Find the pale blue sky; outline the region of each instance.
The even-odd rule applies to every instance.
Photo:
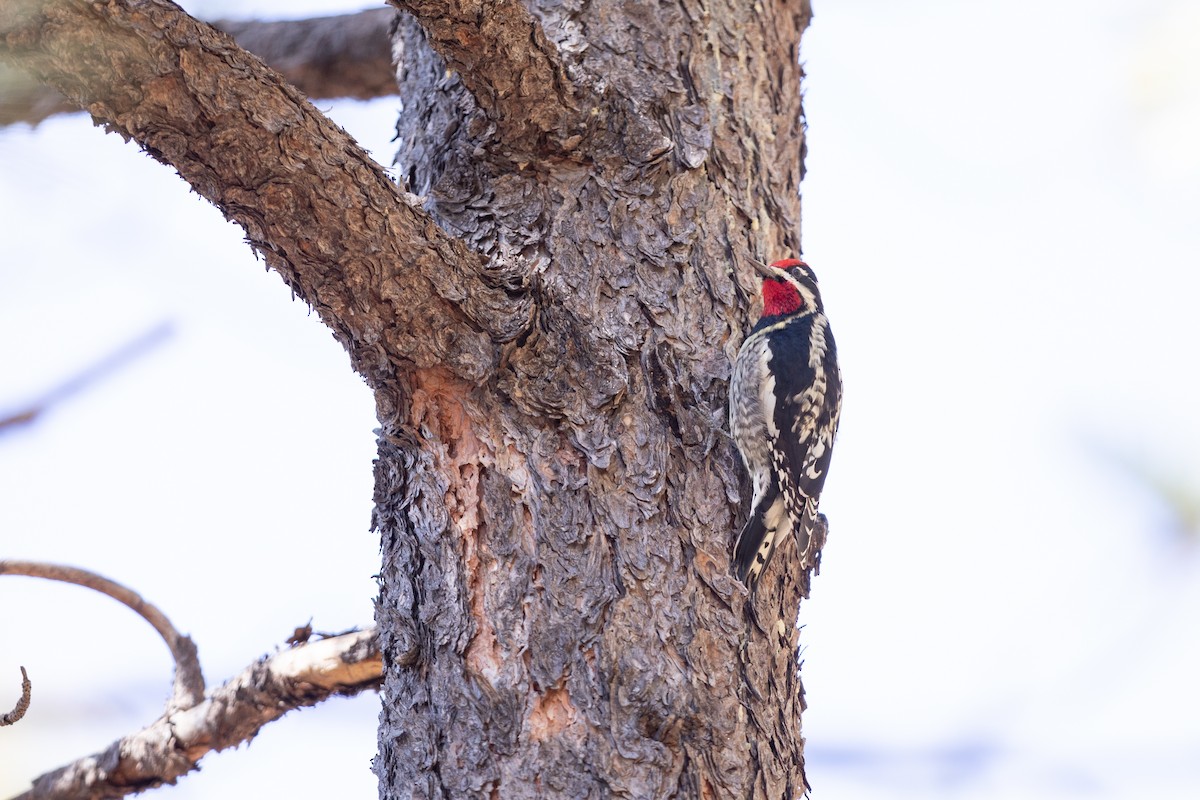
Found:
[[[816,798],[1193,798],[1200,795],[1200,572],[1193,537],[1140,474],[1165,473],[1194,495],[1200,485],[1200,384],[1195,380],[1200,256],[1200,8],[1184,0],[1129,3],[1056,0],[1022,7],[964,2],[814,2],[816,18],[804,41],[809,148],[804,209],[805,258],[818,270],[842,355],[847,391],[842,433],[823,506],[834,525],[820,576],[803,611],[809,772]],[[144,328],[169,319],[175,334],[157,351],[56,410],[35,428],[0,439],[0,555],[77,563],[133,585],[197,639],[210,684],[222,681],[309,618],[326,631],[370,622],[378,548],[369,526],[374,417],[371,397],[330,335],[247,250],[239,233],[167,169],[79,115],[0,131],[0,340],[0,409],[19,403]],[[24,663],[35,680],[35,706],[21,726],[0,730],[0,795],[155,718],[170,687],[168,654],[149,629],[115,604],[67,587],[9,578],[0,582],[0,685]],[[260,781],[289,796],[373,796],[375,696],[305,710],[269,727],[249,749],[204,760],[203,770],[158,797],[241,796]],[[398,100],[320,104],[386,165]],[[363,4],[315,3],[185,3],[200,16],[335,12]]]

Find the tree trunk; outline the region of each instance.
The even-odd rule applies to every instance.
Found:
[[[795,797],[806,790],[799,715],[804,703],[796,664],[796,608],[808,584],[791,551],[782,552],[759,590],[757,614],[747,613],[745,591],[728,570],[732,535],[742,518],[741,468],[726,432],[727,381],[755,288],[745,261],[798,254],[803,141],[797,44],[810,15],[806,3],[708,5],[541,4],[533,9],[577,84],[586,128],[558,131],[539,97],[523,99],[521,74],[501,120],[473,100],[462,63],[446,64],[432,45],[455,36],[433,13],[401,21],[399,168],[439,224],[485,254],[528,259],[539,313],[529,334],[504,345],[495,364],[480,365],[480,380],[464,380],[439,367],[413,370],[379,392],[383,430],[377,467],[376,527],[382,536],[384,569],[377,620],[388,641],[406,651],[415,638],[421,655],[414,666],[388,667],[377,770],[387,797]],[[529,123],[515,137],[510,118]]]
[[[798,254],[804,144],[797,49],[810,15],[808,2],[638,4],[406,0],[394,34],[404,109],[397,127],[404,192],[290,86],[228,38],[162,0],[12,0],[0,6],[0,53],[163,161],[243,228],[251,245],[330,326],[376,394],[380,424],[374,520],[384,552],[377,615],[385,658],[385,696],[376,766],[383,798],[658,797],[797,798],[805,789],[795,614],[810,581],[791,545],[779,550],[751,598],[729,570],[733,535],[745,516],[744,476],[727,431],[727,382],[757,294],[750,262]]]

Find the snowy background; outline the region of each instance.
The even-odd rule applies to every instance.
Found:
[[[804,256],[818,271],[840,346],[848,391],[835,467],[823,504],[834,526],[812,600],[803,607],[809,776],[817,799],[866,800],[905,798],[1200,798],[1200,385],[1198,371],[1200,255],[1200,5],[1188,0],[1052,0],[1023,7],[949,1],[814,0],[816,16],[803,44],[810,151],[804,188]],[[76,563],[133,586],[197,640],[210,685],[229,677],[312,616],[319,631],[370,623],[379,546],[369,531],[374,405],[339,344],[244,246],[239,232],[168,170],[78,115],[0,131],[0,416],[19,408],[129,340],[165,322],[171,332],[144,355],[54,409],[34,426],[0,433],[0,556]],[[12,705],[23,663],[35,682],[33,709],[21,724],[0,730],[0,797],[20,791],[29,778],[101,747],[157,717],[170,687],[170,657],[148,626],[114,602],[70,586],[10,577],[0,580],[0,707]],[[374,797],[375,694],[300,711],[270,726],[248,747],[204,759],[203,770],[155,798],[245,797],[267,786],[283,797]],[[399,100],[320,104],[385,165]],[[305,16],[361,9],[362,2],[229,2],[184,3],[196,16]]]

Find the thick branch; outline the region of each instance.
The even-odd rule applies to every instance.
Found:
[[[260,57],[312,99],[348,97],[366,99],[394,95],[397,91],[388,30],[395,12],[385,9],[372,9],[353,14],[298,20],[272,21],[216,21],[213,26],[232,34],[240,46]],[[0,64],[0,127],[20,122],[35,124],[52,115],[79,111],[79,107],[54,89],[35,80],[22,71]]]
[[[192,187],[245,229],[249,242],[334,331],[350,351],[356,368],[375,386],[392,378],[396,362],[423,366],[444,365],[466,380],[479,381],[490,375],[497,361],[495,342],[517,337],[528,325],[532,309],[517,266],[489,262],[440,229],[345,132],[325,118],[292,86],[224,34],[189,17],[167,0],[17,0],[0,5],[0,55],[62,91],[110,129],[137,140],[151,155],[173,166]]]
[[[175,662],[175,683],[173,696],[167,711],[194,706],[203,699],[205,687],[195,644],[186,636],[179,633],[163,612],[130,589],[89,571],[63,565],[3,559],[0,563],[0,575],[17,575],[47,579],[79,585],[107,595],[130,608],[153,626],[166,643]]]
[[[578,89],[568,77],[555,44],[547,39],[541,24],[519,0],[387,0],[392,5],[415,16],[432,45],[458,75],[486,115],[497,123],[503,140],[512,144],[531,135],[540,138],[547,136],[568,151],[578,143],[582,129]]]
[[[204,702],[192,708],[166,714],[145,729],[112,743],[107,749],[35,779],[32,789],[14,800],[38,800],[69,798],[116,798],[164,784],[173,784],[178,778],[195,769],[205,755],[250,741],[262,727],[296,708],[312,706],[334,695],[351,695],[378,687],[382,674],[382,658],[373,628],[305,644],[261,659],[209,694]],[[402,654],[399,658],[413,660],[415,654]]]

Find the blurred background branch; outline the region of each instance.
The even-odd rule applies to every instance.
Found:
[[[233,36],[242,47],[257,55],[312,99],[326,99],[348,97],[362,100],[397,94],[388,29],[396,12],[390,9],[372,9],[356,13],[298,20],[269,21],[247,20],[218,20],[210,24]],[[0,127],[22,122],[35,125],[50,116],[80,111],[55,90],[36,81],[21,71],[0,62]]]
[[[0,416],[0,436],[13,429],[33,423],[49,410],[154,349],[168,339],[173,334],[173,325],[168,321],[163,321],[132,339],[47,391],[23,408]]]

